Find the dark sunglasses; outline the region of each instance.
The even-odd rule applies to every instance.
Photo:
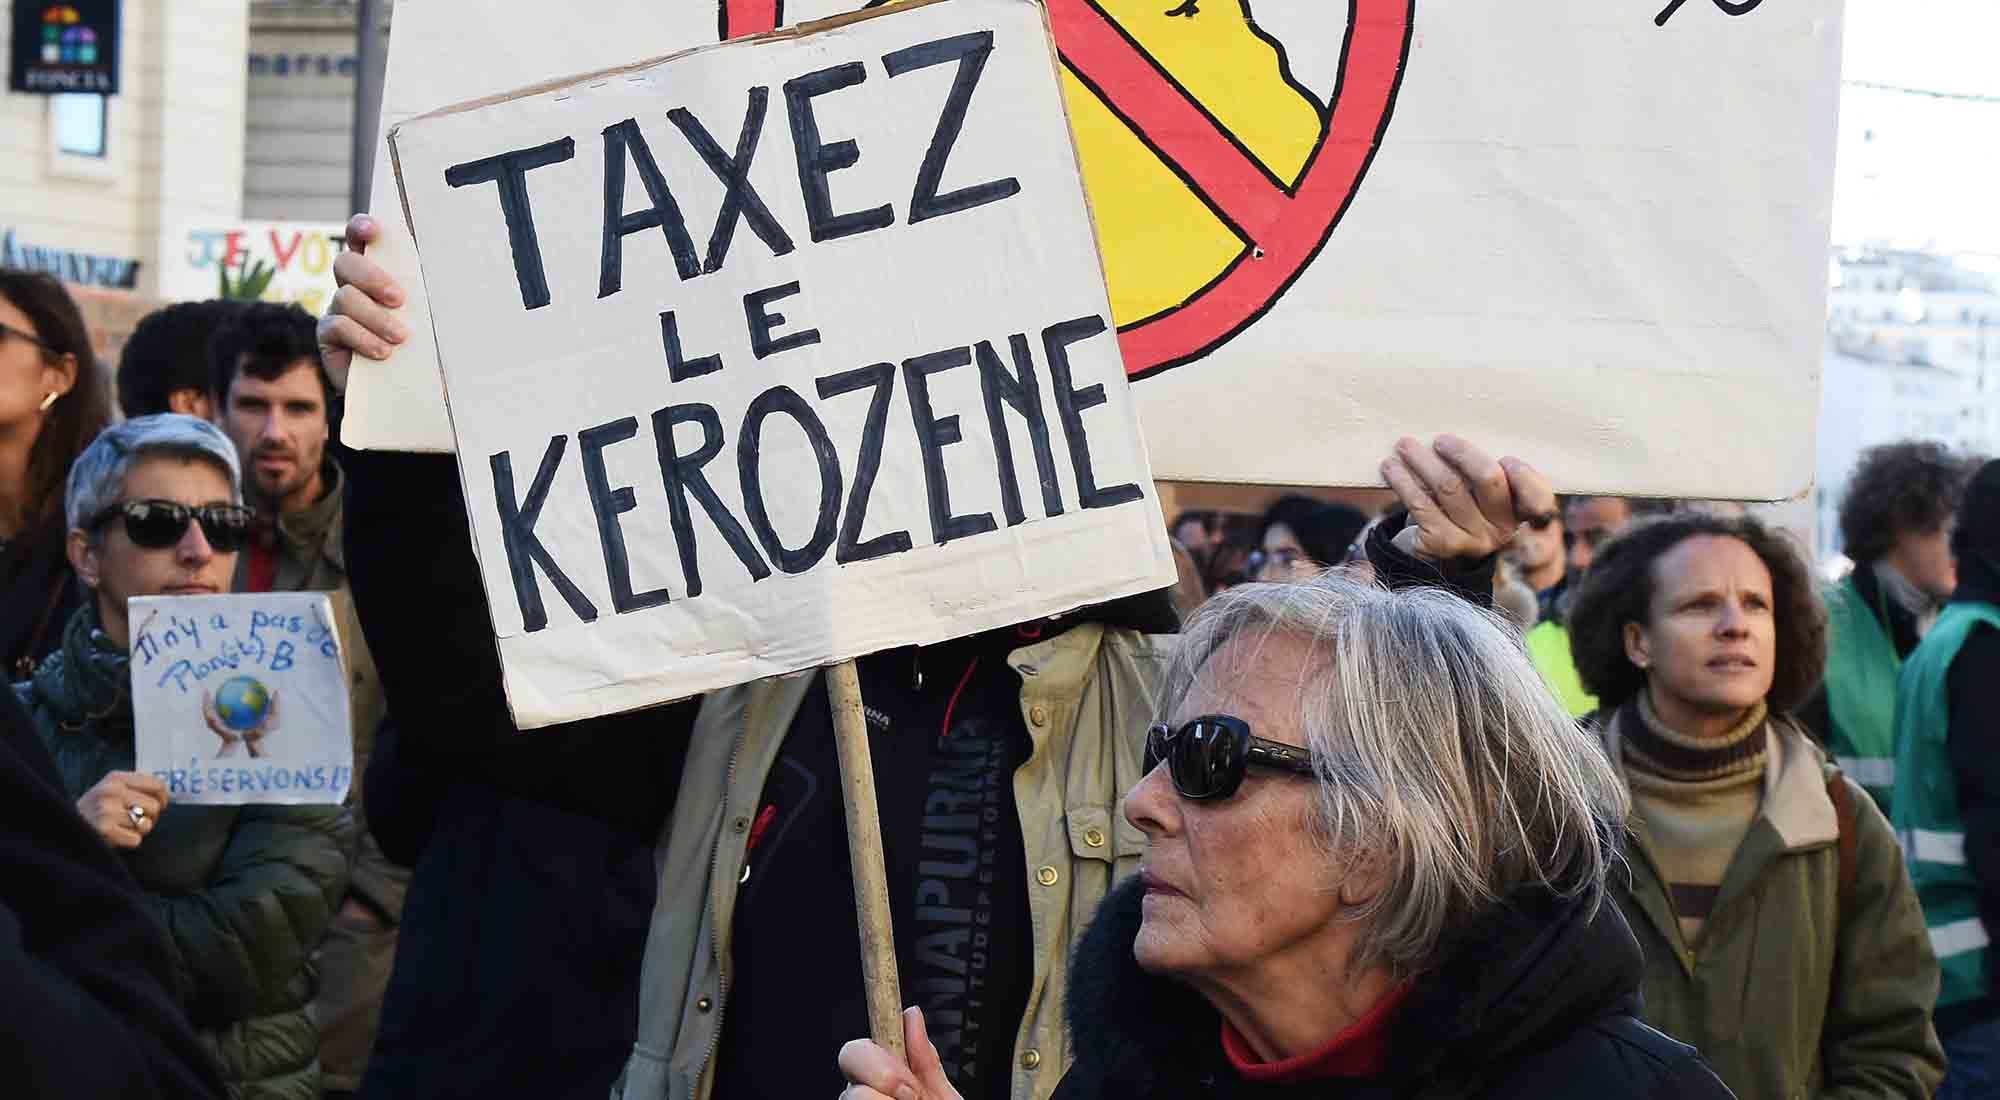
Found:
[[[191,522],[198,521],[207,542],[218,554],[239,552],[247,542],[254,510],[246,506],[231,504],[214,504],[196,507],[165,500],[132,500],[110,507],[99,515],[93,526],[98,527],[121,515],[127,536],[135,545],[149,549],[161,549],[174,546],[183,538]]]
[[[31,333],[0,322],[0,337],[11,337],[20,339],[34,345],[47,355],[54,356],[59,354],[56,350],[43,340]]]
[[[1523,522],[1531,529],[1537,532],[1545,531],[1560,519],[1559,514],[1552,512],[1529,516]]]
[[[1226,799],[1239,789],[1247,767],[1252,764],[1311,775],[1315,768],[1306,749],[1255,737],[1245,721],[1231,716],[1211,715],[1194,718],[1176,730],[1164,722],[1149,728],[1145,752],[1145,770],[1148,774],[1164,760],[1178,794],[1193,801]]]

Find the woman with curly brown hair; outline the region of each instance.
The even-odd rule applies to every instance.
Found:
[[[1945,1068],[1930,1016],[1939,973],[1896,840],[1879,810],[1817,747],[1788,713],[1814,691],[1826,661],[1826,619],[1808,567],[1787,541],[1753,518],[1684,513],[1636,525],[1600,550],[1569,615],[1578,672],[1606,707],[1592,718],[1633,798],[1627,829],[1627,867],[1615,892],[1646,954],[1643,1019],[1701,1049],[1741,1100],[1788,1100],[1796,1096],[1929,1098]]]

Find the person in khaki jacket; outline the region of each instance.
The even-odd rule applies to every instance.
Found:
[[[230,314],[209,343],[211,398],[217,422],[234,443],[243,462],[246,496],[257,505],[260,521],[236,566],[235,591],[321,591],[329,593],[349,669],[355,776],[363,775],[385,707],[375,665],[349,593],[342,534],[346,485],[343,470],[328,451],[333,393],[319,359],[314,319],[296,306],[256,302]],[[366,828],[358,779],[349,805],[361,834],[347,894],[321,948],[318,1012],[326,1087],[332,1094],[358,1091],[376,1031],[381,1001],[390,973],[409,872],[390,863]]]
[[[1570,612],[1578,672],[1606,706],[1593,719],[1633,796],[1625,882],[1615,891],[1647,956],[1643,1019],[1699,1048],[1740,1100],[1930,1098],[1944,1072],[1944,1059],[1930,1019],[1940,975],[1898,844],[1874,801],[1832,764],[1787,712],[1811,694],[1825,665],[1826,621],[1808,568],[1785,540],[1752,518],[1683,513],[1636,525],[1600,550]]]

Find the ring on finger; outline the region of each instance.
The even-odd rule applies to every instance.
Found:
[[[127,807],[126,814],[133,828],[137,829],[142,828],[147,816],[146,810],[138,804],[132,804]]]

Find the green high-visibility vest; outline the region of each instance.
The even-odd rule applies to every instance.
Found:
[[[1896,782],[1893,819],[1941,969],[1940,1006],[1975,1000],[1989,992],[1986,959],[1990,933],[1979,916],[1979,888],[1966,862],[1964,829],[1947,744],[1949,705],[1946,692],[1948,670],[1971,632],[1982,623],[2000,630],[2000,607],[1981,602],[1951,603],[1905,665],[1900,680],[1896,724]]]
[[[1524,640],[1532,663],[1557,698],[1573,716],[1582,717],[1594,713],[1599,707],[1598,699],[1585,688],[1575,667],[1568,631],[1562,623],[1545,620],[1530,629]]]
[[[1825,685],[1830,719],[1827,748],[1841,769],[1869,792],[1885,815],[1891,815],[1895,777],[1895,727],[1897,684],[1902,659],[1876,611],[1869,606],[1850,576],[1826,595],[1830,635]]]

